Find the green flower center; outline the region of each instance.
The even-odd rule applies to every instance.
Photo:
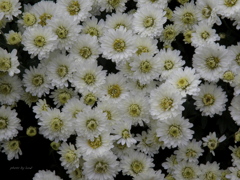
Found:
[[[34,40],[34,45],[40,48],[46,45],[46,41],[45,37],[41,36],[37,36]]]
[[[64,156],[66,160],[68,163],[72,163],[76,160],[77,156],[75,152],[71,150],[68,150]]]
[[[108,4],[114,8],[115,8],[120,4],[120,0],[107,0]]]
[[[79,52],[80,56],[84,58],[84,59],[88,59],[92,54],[92,52],[90,48],[88,47],[84,47],[80,49]]]
[[[108,88],[108,94],[109,94],[111,98],[117,98],[121,95],[122,91],[121,87],[119,85],[115,84],[116,85],[110,85]]]
[[[98,125],[97,121],[94,119],[90,119],[86,121],[86,126],[89,130],[93,131],[97,129]]]
[[[0,93],[6,95],[10,94],[12,90],[12,86],[10,84],[6,83],[2,83],[1,85],[0,83]]]
[[[128,107],[128,111],[129,115],[131,115],[133,117],[139,117],[141,113],[141,107],[137,104],[132,104]]]
[[[27,128],[26,134],[31,137],[35,136],[37,133],[37,129],[38,128],[34,127],[31,126]]]
[[[47,13],[43,13],[39,18],[40,20],[39,24],[43,26],[44,26],[48,23],[46,23],[47,20],[52,18],[52,15]]]
[[[145,28],[149,28],[153,26],[155,22],[155,19],[152,17],[146,17],[143,21],[143,25]]]
[[[170,110],[173,106],[173,99],[166,97],[162,99],[160,103],[160,108],[165,111],[166,111]]]
[[[73,97],[72,96],[69,92],[64,91],[66,92],[63,92],[59,93],[58,98],[59,102],[62,104],[68,103],[66,102]]]
[[[89,140],[88,139],[88,144],[91,148],[96,149],[100,147],[101,145],[102,147],[102,140],[101,136],[97,136],[99,137],[95,137],[93,141]]]
[[[208,171],[205,175],[205,179],[208,180],[216,180],[217,178],[216,173],[215,175],[212,171]]]
[[[238,65],[240,66],[240,53],[237,55],[236,56],[235,60]]]
[[[195,173],[193,169],[190,167],[186,167],[182,169],[182,176],[186,179],[193,179],[195,177]]]
[[[80,169],[81,167],[78,168],[73,171],[73,172],[75,176],[76,177],[78,178],[76,179],[81,179],[83,176],[82,169]]]
[[[163,33],[164,39],[169,40],[174,40],[174,39],[176,36],[176,32],[174,28],[172,27],[168,27],[164,29]]]
[[[152,70],[152,66],[150,62],[148,60],[144,60],[146,61],[142,61],[140,64],[140,67],[139,68],[142,73],[148,73]]]
[[[122,138],[126,139],[131,137],[131,135],[128,129],[124,129],[122,132]]]
[[[11,151],[15,151],[19,149],[20,142],[17,140],[12,140],[8,142],[8,146]]]
[[[8,1],[3,1],[1,2],[0,3],[0,10],[5,13],[7,13],[11,11],[12,9],[12,3]]]
[[[23,20],[25,25],[27,26],[31,26],[35,24],[37,20],[36,16],[33,14],[29,13],[25,13],[23,16]]]
[[[53,118],[50,123],[51,130],[54,131],[60,131],[62,129],[63,125],[63,121],[61,119],[57,118]]]
[[[42,75],[36,75],[34,76],[33,76],[32,80],[32,84],[37,87],[41,86],[44,82],[44,79]]]
[[[213,95],[209,94],[205,94],[202,99],[202,101],[205,106],[209,106],[214,104],[215,100],[215,97]]]
[[[90,73],[86,73],[83,78],[84,82],[88,85],[92,85],[96,82],[96,78],[94,74]]]
[[[192,158],[196,157],[197,153],[195,150],[191,149],[187,149],[186,154],[186,155],[188,158]]]
[[[131,165],[131,169],[135,174],[139,174],[140,173],[144,170],[144,166],[143,163],[137,160],[136,160],[132,162]]]
[[[171,70],[173,68],[174,64],[171,60],[167,60],[164,62],[164,66],[165,70]]]
[[[228,7],[232,7],[235,6],[238,0],[224,0],[224,5]]]
[[[108,164],[106,162],[102,161],[97,161],[99,162],[96,162],[94,166],[94,170],[96,173],[103,174],[107,172],[108,168]]]
[[[10,34],[10,35],[7,40],[7,43],[11,45],[14,45],[20,43],[22,39],[21,35],[17,33],[14,33]]]
[[[3,129],[5,129],[8,125],[8,118],[4,117],[0,117],[0,130]]]
[[[86,32],[86,34],[88,34],[92,36],[96,36],[99,37],[99,33],[98,29],[93,27],[89,27]]]
[[[50,146],[51,146],[52,149],[57,151],[59,148],[61,144],[58,142],[51,142]]]
[[[10,58],[0,58],[0,71],[6,72],[7,71],[11,68],[11,62]]]
[[[217,148],[218,144],[218,142],[214,139],[210,139],[207,144],[208,148],[211,150],[213,150]]]
[[[124,40],[120,39],[116,39],[115,41],[114,39],[113,46],[114,50],[118,52],[122,52],[126,49],[126,45]]]
[[[188,78],[180,78],[177,82],[177,86],[179,89],[183,89],[184,90],[185,89],[190,85],[187,79]]]
[[[179,137],[182,133],[181,127],[178,125],[171,125],[169,128],[168,133],[170,136],[175,138]]]
[[[57,36],[61,39],[65,39],[66,38],[68,34],[68,30],[63,26],[59,26],[56,30],[56,32]]]
[[[227,81],[232,81],[233,80],[235,76],[233,72],[229,70],[230,71],[226,71],[223,75],[223,79]]]
[[[209,38],[210,35],[209,32],[205,31],[201,33],[201,38],[205,40],[208,38]]]
[[[210,69],[214,69],[218,67],[219,65],[220,60],[219,59],[218,57],[214,57],[212,56],[206,59],[206,66]]]
[[[195,18],[193,14],[189,12],[187,12],[183,14],[182,19],[183,23],[189,25],[193,24],[195,22]]]
[[[110,111],[106,110],[102,111],[107,114],[107,120],[112,120],[112,116]]]
[[[137,47],[137,49],[136,54],[139,55],[143,54],[141,53],[145,53],[149,52],[149,49],[147,47],[143,46],[141,46]]]
[[[65,65],[60,65],[57,69],[57,71],[56,71],[59,77],[64,78],[68,73],[68,67]]]
[[[211,15],[212,9],[208,6],[204,7],[202,10],[202,14],[204,18],[209,18]]]
[[[84,97],[84,102],[85,104],[90,106],[94,105],[97,100],[97,98],[94,94],[90,93],[88,94]]]
[[[71,1],[68,6],[67,9],[67,10],[71,16],[76,15],[78,14],[81,9],[80,8],[80,3],[79,5],[78,1]]]

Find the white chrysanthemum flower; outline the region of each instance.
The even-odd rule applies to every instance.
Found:
[[[112,132],[110,132],[114,134],[112,136],[114,140],[116,140],[117,145],[118,144],[125,145],[126,143],[127,147],[129,147],[136,143],[137,141],[132,137],[131,130],[132,123],[130,121],[126,121],[123,120],[119,121],[115,124],[114,124],[112,128],[113,128]]]
[[[96,155],[94,154],[85,158],[84,166],[84,170],[83,172],[87,179],[96,180],[111,180],[115,178],[120,169],[119,167],[119,163],[117,160],[117,156],[115,156],[111,151],[100,155]]]
[[[57,48],[61,50],[68,50],[73,46],[77,39],[76,38],[81,30],[82,26],[78,25],[78,21],[73,21],[71,17],[70,16],[66,16],[60,15],[58,16],[54,16],[51,20],[47,21],[53,32],[54,33],[56,34],[58,38],[57,41]]]
[[[229,110],[232,118],[238,126],[239,124],[240,126],[240,95],[236,96],[234,96],[231,102],[231,106],[229,106]]]
[[[240,11],[240,1],[238,0],[220,0],[218,4],[217,5],[216,9],[218,13],[219,14],[224,17],[230,18],[236,14]]]
[[[101,97],[101,100],[107,100],[111,99],[115,101],[116,103],[121,101],[121,100],[126,98],[128,94],[126,80],[124,76],[120,73],[116,73],[118,74],[109,74],[106,78],[106,83],[102,86],[101,91],[103,91],[104,95],[105,96]]]
[[[105,21],[102,19],[101,18],[98,22],[98,19],[93,16],[92,17],[85,20],[82,25],[82,33],[84,34],[88,34],[92,36],[96,36],[98,38],[102,36],[105,28]]]
[[[81,67],[81,69],[80,71],[76,71],[73,75],[72,81],[71,82],[74,87],[76,87],[76,90],[80,92],[82,92],[86,89],[94,92],[97,91],[100,86],[104,85],[106,78],[106,71],[104,70],[102,70],[102,66],[98,66],[97,63],[98,62],[80,62],[75,64],[79,67]]]
[[[152,55],[153,55],[159,52],[158,49],[157,45],[158,41],[149,37],[142,37],[139,35],[137,35],[136,38],[135,42],[135,46],[137,47],[136,55],[141,55],[143,53],[148,53]]]
[[[104,132],[107,132],[109,129],[109,127],[107,123],[107,119],[106,114],[96,107],[97,108],[91,109],[90,107],[86,107],[83,111],[78,113],[76,116],[77,118],[75,124],[75,131],[77,132],[78,136],[82,136],[87,138],[88,139],[92,140],[97,137]]]
[[[0,48],[0,72],[6,72],[10,75],[8,76],[14,76],[12,75],[20,73],[20,71],[17,67],[19,66],[19,63],[17,54],[17,50],[15,49],[13,49],[11,53],[9,53],[4,49]]]
[[[55,108],[51,110],[45,111],[44,112],[40,118],[38,122],[39,126],[40,124],[39,133],[41,134],[46,138],[52,141],[67,141],[71,134],[73,134],[74,129],[73,126],[73,121],[72,123],[71,119],[67,119],[65,114],[63,114],[60,110]]]
[[[226,137],[227,136],[223,135],[219,138],[218,139],[215,132],[211,133],[210,131],[209,135],[206,135],[208,136],[202,138],[203,142],[203,146],[208,147],[211,153],[215,156],[214,150],[218,147],[219,143],[223,142],[226,138]]]
[[[56,86],[58,88],[68,87],[69,84],[68,81],[71,81],[73,77],[73,74],[76,70],[76,64],[72,58],[68,56],[60,54],[55,54],[55,56],[51,58],[47,65],[46,70],[47,68],[47,77],[51,83],[52,86]]]
[[[18,135],[18,131],[23,129],[20,123],[20,119],[18,118],[17,117],[18,114],[17,113],[14,109],[12,110],[11,111],[10,107],[1,106],[0,109],[0,141],[5,140],[9,140]]]
[[[196,70],[188,67],[183,68],[185,69],[178,69],[172,73],[168,79],[166,81],[173,85],[179,91],[183,97],[186,97],[186,95],[198,95],[200,88],[198,87],[201,82],[200,80],[200,76],[194,72]]]
[[[49,57],[49,53],[56,49],[57,41],[57,35],[53,34],[53,33],[50,27],[46,27],[36,26],[34,27],[30,27],[25,30],[22,37],[22,43],[24,46],[23,50],[28,51],[29,54],[31,54],[31,57],[38,56],[39,59],[41,60]]]
[[[231,180],[239,180],[240,178],[240,165],[236,166],[230,167],[227,169],[231,172],[229,173],[224,177]]]
[[[149,102],[150,106],[150,113],[153,117],[153,118],[157,119],[161,121],[167,121],[167,119],[176,117],[177,115],[181,114],[184,109],[184,108],[182,105],[185,100],[182,97],[179,91],[172,86],[172,85],[168,83],[164,83],[157,88],[151,91]]]
[[[69,100],[75,97],[77,97],[77,93],[71,88],[65,88],[67,87],[63,88],[56,89],[50,93],[52,94],[48,97],[52,98],[54,103],[57,108],[61,107],[59,106],[64,106]]]
[[[22,83],[20,79],[16,76],[11,77],[7,75],[6,75],[0,78],[0,96],[1,102],[0,102],[3,106],[3,104],[12,105],[20,100],[23,93]]]
[[[79,167],[75,169],[72,171],[73,170],[68,170],[67,173],[68,173],[70,178],[72,179],[70,180],[86,180],[86,178],[84,174],[83,173],[84,167],[83,163],[85,162],[82,157],[81,159],[80,157],[79,162]]]
[[[90,14],[89,12],[91,11],[93,3],[93,0],[87,0],[89,1],[83,0],[57,0],[58,9],[56,10],[60,13],[70,15],[73,19],[75,21],[84,21],[88,16],[89,18]]]
[[[182,60],[182,56],[180,55],[180,51],[176,50],[167,49],[163,49],[154,57],[160,61],[161,67],[160,71],[161,75],[161,79],[165,80],[176,70],[182,68],[182,66],[186,63],[184,62],[186,61]]]
[[[165,176],[162,172],[161,170],[156,171],[151,168],[151,169],[148,170],[148,171],[141,173],[137,176],[132,179],[134,180],[162,180],[166,179],[164,178]]]
[[[191,41],[193,42],[191,43],[194,47],[203,46],[208,46],[209,43],[214,43],[216,41],[220,40],[220,37],[216,34],[216,30],[214,29],[209,25],[205,23],[202,22],[197,25],[194,26],[194,30],[195,30],[192,34]]]
[[[137,7],[144,7],[148,5],[152,5],[154,7],[158,9],[163,9],[167,7],[169,0],[135,0],[137,3]]]
[[[131,122],[134,125],[138,125],[143,126],[143,122],[148,123],[149,121],[149,108],[148,99],[141,94],[137,94],[133,93],[135,94],[131,94],[121,101],[121,104],[117,105],[119,106],[119,109],[122,115],[122,118],[126,120]]]
[[[108,29],[115,29],[115,30],[119,28],[121,26],[127,29],[127,30],[131,30],[132,28],[132,15],[129,15],[125,13],[113,13],[115,14],[108,15],[106,16],[105,27]]]
[[[185,3],[185,4],[175,8],[172,20],[173,20],[175,25],[179,28],[180,31],[191,30],[195,24],[197,24],[199,18],[197,13],[195,11],[196,7],[194,3],[194,1],[190,1],[192,2]]]
[[[47,170],[39,170],[38,172],[34,174],[33,180],[62,180],[60,177],[55,174],[55,171],[51,172],[53,171]]]
[[[183,161],[181,162],[179,162],[177,166],[176,164],[174,171],[173,172],[173,177],[178,180],[197,180],[200,173],[201,173],[199,167],[196,163],[191,163]]]
[[[121,13],[125,11],[126,7],[125,5],[127,1],[128,0],[116,0],[118,1],[114,0],[100,0],[99,3],[100,7],[100,11],[104,11],[105,10],[107,12],[113,12],[111,11],[119,12]]]
[[[192,162],[194,163],[198,163],[198,158],[203,155],[204,150],[201,148],[202,142],[200,141],[196,141],[194,138],[192,141],[188,142],[188,144],[184,146],[180,146],[178,150],[174,151],[174,154],[176,154],[177,161],[179,161],[179,162],[183,160],[184,161]]]
[[[155,57],[152,57],[152,55],[148,53],[143,53],[143,54],[139,56],[135,56],[132,62],[130,63],[131,69],[133,72],[133,77],[131,78],[138,80],[140,83],[145,84],[152,81],[154,79],[158,78],[160,74],[161,65],[159,59]]]
[[[9,161],[11,161],[13,159],[19,159],[19,155],[22,155],[22,152],[20,146],[20,141],[18,140],[13,139],[11,140],[5,140],[1,142],[1,148],[4,148],[1,151],[7,155],[8,162]]]
[[[35,117],[37,119],[41,118],[43,114],[45,111],[49,111],[50,109],[50,107],[46,101],[46,99],[39,99],[35,106],[33,106],[33,109],[32,107],[34,113],[36,114]]]
[[[19,45],[21,43],[22,39],[22,34],[20,32],[16,32],[12,30],[10,30],[9,33],[4,34],[6,39],[7,44],[12,45]]]
[[[188,121],[188,119],[185,119],[179,115],[173,118],[169,118],[167,121],[161,122],[159,122],[158,127],[158,129],[156,130],[158,138],[159,136],[161,140],[164,141],[164,145],[170,148],[174,148],[179,146],[183,146],[187,145],[192,138],[193,136],[194,131],[193,131],[189,128],[193,127],[193,124]]]
[[[162,9],[158,9],[152,5],[147,5],[143,7],[138,9],[137,9],[136,13],[133,14],[134,18],[133,19],[133,30],[142,37],[147,37],[147,36],[152,38],[155,37],[160,36],[163,29],[163,25],[166,21],[167,19],[168,18],[164,17],[165,13]]]
[[[201,172],[199,176],[199,179],[220,179],[221,175],[221,172],[219,168],[220,168],[218,163],[216,162],[211,163],[207,162],[206,164],[200,164],[200,170]]]
[[[70,51],[70,54],[74,57],[76,61],[84,62],[85,63],[87,61],[96,62],[96,60],[98,57],[100,53],[99,48],[98,40],[96,36],[92,36],[88,34],[82,34],[77,37],[74,37],[77,39],[75,43],[73,45]]]
[[[171,45],[172,42],[176,40],[176,36],[180,33],[180,29],[174,24],[169,24],[165,26],[160,36],[160,40],[166,45]]]
[[[231,156],[232,156],[232,160],[231,160],[233,164],[233,165],[238,166],[240,165],[240,147],[235,145],[233,146],[235,147],[229,146],[229,149],[232,151]]]
[[[32,105],[32,104],[37,102],[39,98],[37,96],[33,96],[31,93],[27,92],[24,91],[22,95],[21,100],[24,101],[30,108]]]
[[[177,160],[176,155],[174,155],[172,154],[171,156],[166,158],[166,161],[162,163],[162,166],[167,172],[172,174],[174,172],[176,164],[177,166],[180,161]]]
[[[216,23],[217,25],[221,25],[222,23],[220,17],[218,17],[218,12],[217,8],[219,3],[219,1],[211,0],[202,0],[200,1],[196,1],[196,11],[199,15],[199,21],[200,21],[207,24],[211,26]]]
[[[36,96],[40,97],[45,94],[48,94],[50,90],[52,87],[50,84],[50,82],[47,77],[46,73],[46,69],[42,68],[40,68],[30,67],[30,69],[26,69],[25,72],[25,74],[23,76],[23,84],[26,88],[25,92],[29,92],[33,95],[37,95]]]
[[[224,46],[220,46],[216,44],[207,44],[207,46],[201,46],[195,49],[195,53],[193,56],[193,66],[196,70],[197,74],[198,72],[202,78],[208,81],[213,82],[217,82],[222,75],[228,68],[231,62],[229,59],[232,59],[232,53],[225,48]]]
[[[73,144],[68,144],[65,142],[63,142],[59,148],[58,155],[59,153],[61,157],[60,158],[61,164],[64,168],[65,169],[69,171],[72,171],[79,167],[79,162],[81,155],[80,150],[75,148]]]
[[[197,96],[193,96],[193,98],[195,101],[194,105],[196,105],[196,109],[201,111],[201,114],[204,116],[208,116],[212,117],[216,114],[221,115],[222,113],[225,109],[226,103],[228,99],[226,94],[220,86],[219,88],[216,84],[212,84],[207,83],[199,85],[200,91],[198,95]]]
[[[110,149],[113,148],[113,144],[111,136],[110,137],[109,133],[103,133],[96,137],[92,140],[79,136],[76,139],[76,147],[79,148],[83,155],[83,157],[93,155],[99,155],[103,154],[107,152],[109,152]]]
[[[114,62],[118,63],[129,58],[136,52],[136,48],[134,44],[134,42],[136,38],[131,30],[127,30],[127,29],[121,26],[118,29],[114,30],[115,29],[110,29],[106,30],[103,36],[101,38],[100,36],[101,50],[103,54],[103,57],[110,59]]]
[[[123,175],[129,175],[133,177],[137,177],[140,173],[148,172],[147,171],[154,166],[152,158],[148,156],[143,153],[138,152],[131,150],[133,151],[129,151],[129,153],[121,158],[121,162],[120,166],[122,169]]]
[[[1,21],[3,17],[4,17],[11,21],[13,20],[13,17],[17,17],[17,16],[22,13],[21,12],[20,7],[21,9],[21,2],[20,4],[19,0],[0,0],[0,19]]]

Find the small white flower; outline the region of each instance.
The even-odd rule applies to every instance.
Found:
[[[92,17],[85,20],[82,25],[82,33],[84,34],[88,34],[92,36],[96,36],[98,38],[102,36],[105,28],[105,21],[102,20],[104,19],[100,19],[98,22],[98,19],[93,16]]]
[[[117,29],[121,26],[127,29],[127,30],[131,30],[132,28],[132,15],[130,15],[123,13],[114,13],[116,14],[108,15],[106,17],[105,27],[108,29]]]
[[[125,3],[126,5],[127,0],[116,0],[118,1],[114,0],[99,0],[100,10],[101,11],[111,12],[115,10],[117,12],[118,12],[122,13],[126,8]]]
[[[0,19],[1,21],[3,17],[4,17],[11,21],[13,20],[13,16],[16,17],[21,13],[20,7],[21,9],[21,2],[20,4],[18,0],[0,0]]]
[[[6,154],[7,156],[8,161],[11,161],[13,159],[19,159],[19,155],[22,155],[22,152],[20,146],[20,141],[18,140],[13,139],[11,140],[5,140],[1,142],[1,145],[3,149],[2,148],[2,152]]]
[[[55,171],[51,172],[53,171],[47,170],[39,170],[38,172],[34,174],[33,180],[44,180],[42,179],[46,180],[44,179],[51,180],[62,180],[62,178],[61,178],[55,174]]]

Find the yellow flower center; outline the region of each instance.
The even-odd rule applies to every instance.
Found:
[[[213,139],[210,139],[207,144],[208,148],[211,150],[213,150],[217,148],[218,144],[217,140]]]
[[[191,40],[193,31],[189,30],[188,30],[184,32],[184,41],[187,43],[191,43]]]
[[[92,54],[92,52],[90,48],[88,47],[84,47],[80,49],[79,52],[80,56],[84,58],[84,59],[88,59]]]
[[[0,58],[0,71],[7,72],[11,67],[11,62],[10,58]]]
[[[93,131],[97,129],[98,125],[97,121],[94,119],[90,119],[86,121],[86,126],[89,130]]]
[[[171,125],[169,128],[168,133],[170,136],[175,138],[179,137],[182,133],[181,127],[178,125]]]
[[[97,100],[97,97],[92,93],[87,94],[84,98],[84,102],[85,104],[90,106],[94,105]]]
[[[71,150],[68,150],[64,156],[66,160],[68,163],[72,163],[76,160],[77,156],[75,152]]]
[[[110,85],[108,88],[108,94],[109,94],[111,98],[117,98],[121,95],[122,91],[121,87],[117,84],[113,84],[115,85]]]
[[[23,21],[26,26],[32,26],[36,23],[37,19],[35,15],[30,13],[25,13],[23,16]]]
[[[182,169],[182,176],[186,179],[193,179],[195,177],[195,173],[193,169],[190,167],[186,167]]]
[[[5,129],[8,125],[8,118],[4,117],[0,117],[0,130]]]
[[[235,6],[238,0],[224,0],[224,5],[228,7],[232,7]]]
[[[223,76],[223,80],[230,81],[232,81],[233,80],[235,76],[233,72],[229,70],[229,71],[224,72]]]
[[[61,119],[57,118],[53,118],[50,123],[51,130],[54,131],[60,131],[62,129],[63,125],[63,121]]]
[[[114,8],[115,8],[120,4],[120,0],[107,0],[108,4]]]
[[[152,66],[150,62],[148,60],[144,60],[146,61],[142,61],[140,64],[140,67],[139,68],[142,73],[148,73],[152,70]]]
[[[8,142],[8,146],[11,151],[15,151],[19,149],[20,141],[16,140],[12,140]]]
[[[56,30],[56,32],[57,36],[61,39],[65,39],[66,38],[68,34],[68,30],[63,26],[59,26]]]
[[[202,10],[202,14],[204,18],[209,18],[211,15],[212,9],[208,6],[204,7]]]
[[[124,129],[122,132],[122,138],[126,139],[131,137],[131,135],[128,129]]]
[[[69,13],[69,14],[73,16],[73,15],[77,15],[81,9],[80,7],[80,3],[79,5],[78,1],[71,1],[68,6],[67,9],[67,10]]]
[[[186,154],[186,155],[188,158],[192,158],[196,157],[197,153],[195,150],[191,149],[187,149]]]
[[[169,40],[174,40],[176,36],[177,33],[176,32],[174,28],[170,26],[171,27],[166,27],[163,31],[163,33],[164,39]]]
[[[144,166],[143,163],[137,160],[136,160],[132,162],[131,165],[131,169],[135,174],[139,174],[140,173],[144,170]]]
[[[205,94],[202,99],[202,101],[205,106],[209,106],[214,104],[215,100],[215,97],[213,95],[209,94]]]
[[[183,14],[182,19],[183,23],[186,24],[190,24],[190,25],[194,23],[195,22],[195,18],[193,14],[191,12],[187,12]]]
[[[201,38],[205,40],[208,38],[209,38],[210,35],[209,32],[205,31],[201,33]]]
[[[127,148],[127,145],[125,144],[122,145],[121,143],[117,144],[118,143],[114,142],[114,147],[116,147],[121,150],[123,150]]]
[[[112,120],[112,116],[110,111],[106,110],[102,111],[107,114],[107,120]]]
[[[87,34],[92,35],[90,36],[95,36],[99,37],[99,33],[98,29],[97,29],[93,27],[89,27],[85,32]]]
[[[149,49],[147,47],[143,46],[141,46],[137,47],[137,49],[136,54],[139,55],[143,54],[141,53],[145,53],[149,52]]]
[[[72,98],[72,95],[68,92],[65,91],[60,93],[59,92],[58,99],[61,104],[64,104],[68,102],[68,100]]]
[[[45,37],[41,36],[37,36],[34,40],[34,45],[40,48],[46,45],[46,41]]]
[[[102,140],[101,136],[97,136],[99,137],[95,137],[93,141],[89,140],[88,139],[88,144],[91,148],[96,149],[100,147],[101,145],[102,147]]]
[[[235,60],[238,65],[240,66],[240,53],[237,55],[236,56]]]
[[[188,78],[180,78],[177,82],[177,87],[180,89],[185,89],[190,85],[187,79]]]
[[[148,86],[146,84],[142,84],[138,81],[140,80],[137,80],[136,83],[137,88],[141,90],[142,90]]]
[[[6,83],[2,83],[1,85],[0,83],[0,93],[6,95],[10,94],[12,90],[12,86],[10,84]]]
[[[115,39],[113,43],[113,47],[115,51],[119,52],[123,52],[126,48],[126,45],[124,40],[120,39]]]
[[[34,75],[32,79],[32,84],[37,87],[41,86],[44,82],[44,79],[42,75]]]
[[[166,97],[162,99],[160,103],[160,108],[165,111],[169,111],[173,106],[173,99]]]
[[[240,178],[240,170],[238,170],[237,173],[237,177]]]
[[[106,162],[102,161],[97,161],[99,162],[95,163],[94,167],[94,171],[97,173],[102,174],[106,173],[108,169],[108,164]]]
[[[52,15],[47,13],[43,13],[39,18],[40,20],[39,24],[43,26],[44,26],[48,23],[46,22],[47,20],[52,18]]]
[[[59,77],[64,78],[68,73],[68,67],[65,65],[60,65],[57,69],[56,71]]]
[[[96,78],[94,74],[90,73],[86,73],[83,78],[84,82],[88,85],[92,85],[96,82]]]
[[[219,65],[220,60],[219,59],[218,57],[214,57],[212,56],[206,59],[206,66],[210,69],[214,69],[218,67]]]
[[[132,104],[128,107],[128,111],[129,115],[131,115],[133,117],[139,117],[141,113],[141,107],[137,104]]]
[[[173,68],[174,64],[171,60],[166,60],[164,63],[164,69],[167,70],[171,70]]]
[[[0,3],[0,10],[5,13],[7,13],[11,11],[12,9],[12,3],[8,1],[3,1],[1,2]]]
[[[14,45],[17,44],[21,42],[22,38],[21,34],[14,32],[16,33],[11,33],[7,39],[7,43],[10,45]]]
[[[154,25],[155,21],[156,20],[152,17],[146,17],[143,21],[143,26],[146,28],[152,27]]]
[[[234,152],[234,153],[236,156],[236,157],[240,159],[240,147],[238,147]]]
[[[77,179],[81,179],[83,177],[82,168],[80,167],[76,169],[73,171],[75,177],[77,177]],[[81,168],[81,169],[80,170],[80,168]]]
[[[215,175],[212,171],[208,171],[205,175],[205,179],[208,180],[216,180],[217,178],[216,173]]]

